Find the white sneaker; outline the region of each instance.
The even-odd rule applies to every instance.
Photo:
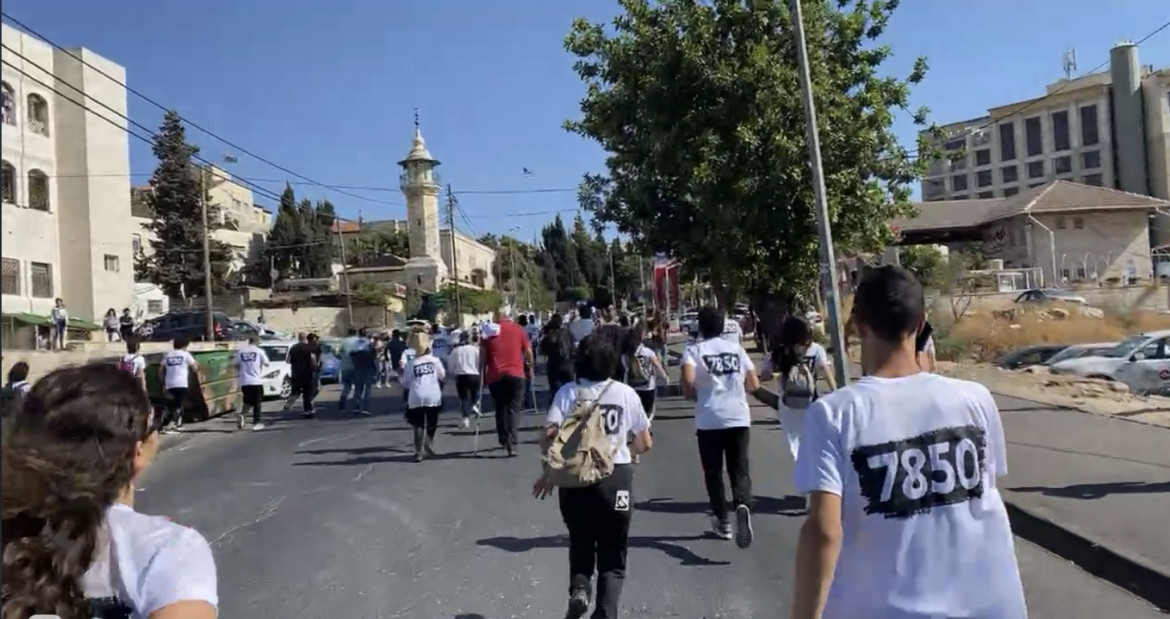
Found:
[[[470,420],[466,417],[462,419],[461,424],[462,428],[468,428],[470,425]]]
[[[374,386],[379,389],[380,389],[385,387],[386,386],[382,383],[378,383]]]
[[[260,423],[254,424],[252,427],[252,431],[259,431],[263,430],[267,427],[265,423]]]
[[[472,412],[477,416],[482,416],[482,411],[481,413],[480,405],[477,403],[472,406]]]

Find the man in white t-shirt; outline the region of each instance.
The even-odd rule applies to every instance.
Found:
[[[189,344],[187,338],[179,337],[174,340],[173,349],[164,355],[162,365],[164,388],[169,397],[166,409],[167,415],[162,421],[162,433],[166,434],[180,431],[182,427],[182,408],[190,383],[190,376],[192,371],[198,372],[198,364],[192,355],[186,350]],[[167,427],[173,422],[173,427]]]
[[[237,420],[237,427],[242,429],[245,422],[245,416],[250,407],[252,411],[252,430],[257,431],[265,429],[266,425],[261,422],[261,411],[263,399],[263,377],[264,370],[271,362],[263,349],[259,347],[260,340],[258,336],[253,336],[237,350],[235,362],[238,368],[238,375],[243,397],[243,406]]]
[[[853,319],[861,340],[864,377],[857,383],[824,396],[807,409],[795,475],[796,488],[809,494],[808,516],[799,537],[792,618],[803,619],[827,618],[920,619],[939,617],[969,617],[993,619],[1025,619],[1027,614],[1009,520],[995,480],[1007,472],[1004,432],[994,399],[983,385],[921,372],[915,356],[915,337],[924,320],[923,290],[913,274],[895,266],[869,269],[854,294]]]
[[[583,305],[578,308],[578,315],[577,319],[569,323],[568,332],[574,348],[578,346],[581,340],[593,333],[595,325],[592,316],[592,309],[586,305]]]
[[[723,539],[735,539],[738,547],[747,548],[753,540],[750,511],[752,498],[749,456],[751,417],[747,394],[759,388],[759,380],[752,362],[741,345],[722,338],[724,318],[714,307],[707,306],[699,311],[697,319],[699,335],[698,341],[684,349],[681,381],[684,395],[695,402],[695,419],[699,452],[712,514],[713,533]],[[724,461],[731,484],[732,502],[736,517],[736,526],[733,534],[723,480]]]
[[[720,338],[736,344],[741,344],[743,335],[741,326],[738,320],[731,316],[724,318],[723,329]]]

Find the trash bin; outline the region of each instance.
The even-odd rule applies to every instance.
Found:
[[[199,372],[190,374],[189,388],[182,412],[184,423],[201,421],[239,409],[242,404],[242,396],[239,386],[237,369],[233,362],[236,352],[228,350],[191,352],[199,366]],[[148,394],[156,412],[161,412],[169,401],[159,373],[163,352],[144,356],[147,362],[146,378]]]

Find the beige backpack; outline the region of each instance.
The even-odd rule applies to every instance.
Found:
[[[613,382],[608,380],[597,397],[589,400],[587,390],[578,386],[574,413],[563,420],[542,458],[545,475],[556,486],[564,488],[578,488],[590,486],[609,476],[614,470],[613,458],[616,452],[612,439],[606,433],[604,416],[598,413],[598,403]]]

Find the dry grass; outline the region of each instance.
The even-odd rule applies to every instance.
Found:
[[[1170,328],[1170,316],[1146,312],[1132,312],[1122,315],[1107,312],[1104,318],[1091,318],[1080,315],[1074,308],[1067,318],[1054,318],[1041,311],[1017,313],[1012,320],[990,314],[968,315],[946,331],[945,341],[939,344],[939,357],[961,360],[991,361],[1006,352],[1022,346],[1041,344],[1075,344],[1119,341],[1136,333]]]

